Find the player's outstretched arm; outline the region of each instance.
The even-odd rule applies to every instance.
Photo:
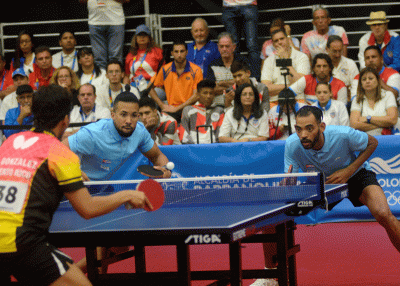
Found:
[[[144,155],[154,164],[152,165],[162,167],[164,166],[169,162],[168,158],[163,154],[156,144],[155,142],[153,146],[148,152],[144,153]],[[171,171],[165,168],[156,168],[162,170],[164,174],[162,178],[170,178],[171,176]]]
[[[137,191],[127,190],[118,192],[108,196],[91,196],[86,188],[82,188],[76,191],[68,193],[65,193],[66,198],[70,201],[73,208],[77,211],[79,215],[86,219],[92,218],[106,214],[114,210],[123,204],[128,203],[135,208],[143,208],[147,206],[151,209],[154,209],[148,199],[143,192]]]
[[[331,175],[326,179],[326,183],[331,184],[337,184],[346,183],[351,176],[357,171],[364,162],[368,160],[368,159],[373,153],[377,147],[378,145],[378,140],[374,137],[370,135],[368,135],[368,141],[366,149],[364,151],[360,152],[359,156],[354,160],[352,164],[345,168],[337,171]]]

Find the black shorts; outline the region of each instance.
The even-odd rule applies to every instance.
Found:
[[[359,171],[348,180],[349,199],[355,207],[358,207],[364,205],[358,200],[361,195],[363,191],[367,186],[374,185],[380,186],[376,178],[376,174],[372,171],[367,170],[363,168]]]
[[[26,251],[14,253],[0,253],[0,285],[8,285],[7,280],[12,275],[23,285],[49,285],[62,276],[69,268],[68,263],[73,264],[73,260],[68,256],[60,251],[49,243],[43,242],[30,248]]]

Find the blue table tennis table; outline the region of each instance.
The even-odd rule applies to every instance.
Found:
[[[295,244],[294,235],[296,215],[303,214],[328,202],[329,204],[338,202],[348,196],[347,185],[321,185],[320,191],[324,198],[317,195],[307,196],[295,202],[288,202],[285,196],[281,201],[265,202],[269,198],[261,197],[265,192],[247,179],[246,191],[251,189],[251,194],[242,191],[244,184],[228,185],[223,181],[217,181],[219,194],[215,197],[213,188],[209,189],[205,180],[199,188],[191,186],[191,197],[206,196],[205,201],[182,200],[177,204],[169,202],[168,196],[171,191],[172,197],[176,196],[169,186],[177,184],[176,180],[164,181],[166,200],[162,208],[153,212],[147,212],[143,210],[127,210],[121,207],[109,214],[88,221],[80,217],[67,202],[62,203],[54,216],[50,231],[50,241],[58,247],[84,247],[86,251],[89,279],[96,285],[133,285],[132,280],[138,285],[191,285],[191,280],[215,280],[214,285],[241,285],[242,279],[259,278],[278,278],[279,285],[297,285],[295,254],[300,250],[300,246]],[[190,262],[190,245],[201,245],[219,244],[229,244],[230,269],[223,271],[191,271]],[[277,257],[278,267],[274,270],[243,270],[241,262],[241,243],[260,243],[262,242],[272,242],[277,244],[278,253]],[[98,268],[101,262],[96,259],[96,250],[98,246],[108,247],[117,246],[134,246],[134,250],[109,258],[110,262],[135,256],[135,269],[130,273],[120,273],[98,274]],[[145,246],[154,246],[156,245],[175,245],[177,254],[177,272],[146,273]],[[287,198],[294,196],[289,190],[297,187],[274,186],[274,190],[281,194],[284,187]],[[273,227],[277,230],[275,234],[262,234],[262,230]],[[206,201],[215,203],[207,204]],[[172,198],[175,202],[178,198]]]

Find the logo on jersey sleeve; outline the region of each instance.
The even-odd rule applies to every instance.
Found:
[[[24,139],[26,138],[22,135],[18,135],[14,140],[13,145],[14,149],[23,149],[23,150],[28,148],[35,144],[38,141],[39,137],[34,137],[30,138],[27,140]]]

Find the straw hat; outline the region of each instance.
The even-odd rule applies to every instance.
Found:
[[[382,24],[388,23],[389,21],[390,20],[386,19],[386,13],[383,11],[379,11],[377,12],[371,12],[370,15],[370,20],[366,22],[367,25]]]

